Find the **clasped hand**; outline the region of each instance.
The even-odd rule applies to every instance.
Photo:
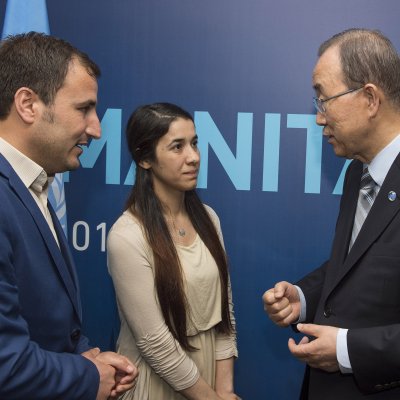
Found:
[[[110,390],[106,398],[111,399],[115,399],[128,390],[134,387],[136,383],[136,379],[138,375],[138,371],[135,365],[130,360],[123,356],[113,352],[100,352],[99,348],[94,348],[82,354],[82,355],[92,361],[96,366],[100,375],[100,387],[97,399],[102,399],[104,395],[100,392],[108,391],[107,386]],[[109,371],[110,367],[113,370],[110,383],[103,382],[103,377],[109,381],[110,381]],[[111,388],[109,385],[111,382]]]

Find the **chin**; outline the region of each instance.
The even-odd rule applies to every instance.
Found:
[[[185,192],[195,190],[197,185],[192,185],[194,186],[187,186],[182,190]]]
[[[67,169],[66,167],[65,171],[71,170],[75,170],[79,168],[81,164],[79,159],[78,158],[74,160],[73,160],[66,165]]]
[[[335,146],[333,146],[333,150],[336,156],[339,157],[347,157],[347,155],[346,151],[342,148]]]

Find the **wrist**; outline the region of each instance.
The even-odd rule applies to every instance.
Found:
[[[215,390],[218,396],[220,396],[229,395],[234,393],[233,386],[232,389],[222,388],[224,389],[217,389]]]

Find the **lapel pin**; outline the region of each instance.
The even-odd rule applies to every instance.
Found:
[[[392,191],[391,190],[388,194],[388,197],[389,201],[393,202],[394,201],[396,200],[397,196],[396,192]]]

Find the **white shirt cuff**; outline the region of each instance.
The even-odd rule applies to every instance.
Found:
[[[352,369],[349,357],[347,343],[347,335],[348,329],[344,329],[340,328],[338,332],[336,344],[336,348],[337,358],[339,365],[340,371],[344,374],[348,374],[352,373]]]
[[[295,285],[294,286],[298,292],[300,300],[300,305],[301,305],[299,318],[298,319],[294,324],[301,323],[299,322],[304,322],[306,318],[306,300],[304,294],[301,289],[301,288]]]

